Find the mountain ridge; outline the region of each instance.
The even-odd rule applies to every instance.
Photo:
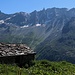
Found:
[[[73,42],[75,37],[74,34],[75,15],[75,8],[69,9],[69,10],[66,8],[47,8],[49,9],[45,9],[38,11],[36,11],[36,10],[30,13],[22,12],[20,12],[12,14],[5,14],[1,12],[0,13],[0,42],[13,43],[25,43],[37,52],[37,59],[46,59],[54,61],[58,61],[63,60],[69,61],[73,63],[75,62],[74,57],[74,47],[75,43]],[[70,51],[72,48],[72,52]],[[73,44],[73,49],[72,47]]]

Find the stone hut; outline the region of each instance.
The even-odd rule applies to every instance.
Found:
[[[36,53],[34,51],[24,44],[8,44],[0,43],[0,63],[3,64],[16,64],[21,67],[26,64],[30,65],[31,61],[34,60],[35,56]]]

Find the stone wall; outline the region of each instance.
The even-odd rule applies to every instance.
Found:
[[[0,57],[0,63],[3,64],[16,64],[20,67],[25,66],[25,64],[28,64],[30,66],[32,64],[31,61],[34,60],[35,56],[35,54],[30,54],[26,55],[20,55],[12,56],[8,56]]]

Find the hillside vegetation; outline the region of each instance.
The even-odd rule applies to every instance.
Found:
[[[5,65],[5,64],[2,65],[2,64],[0,64],[0,75],[75,75],[75,65],[64,61],[61,62],[51,62],[46,60],[36,61],[34,62],[35,64],[32,66],[31,67],[27,68],[28,65],[25,65],[24,68],[20,68],[18,66],[13,66],[13,65]],[[26,68],[25,68],[26,67]]]

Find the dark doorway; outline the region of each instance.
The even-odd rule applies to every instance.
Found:
[[[19,67],[23,67],[24,65],[22,60],[23,56],[16,56],[15,58],[15,62]]]
[[[19,64],[20,62],[20,56],[16,56],[15,59],[15,63]]]

